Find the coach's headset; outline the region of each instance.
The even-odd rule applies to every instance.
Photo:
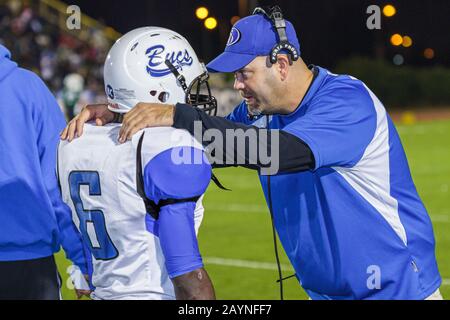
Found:
[[[254,9],[253,14],[261,14],[267,17],[271,22],[277,33],[278,37],[278,43],[271,49],[270,56],[270,61],[273,65],[277,60],[277,55],[283,50],[288,51],[288,55],[290,58],[290,62],[298,60],[299,54],[295,46],[290,43],[287,38],[286,31],[286,23],[283,17],[282,11],[279,6],[275,5],[270,7],[258,7]]]
[[[286,23],[283,17],[282,11],[279,6],[275,5],[276,6],[256,7],[252,13],[253,15],[260,14],[266,16],[271,22],[277,33],[278,37],[278,43],[274,45],[270,52],[269,57],[271,64],[275,64],[277,62],[277,58],[278,54],[282,51],[286,52],[287,51],[289,62],[292,66],[293,61],[297,61],[300,56],[296,47],[289,42],[287,38],[286,31]],[[249,120],[255,120],[263,114],[252,114],[248,112],[247,116]]]
[[[258,7],[254,9],[253,14],[261,14],[265,16],[270,20],[278,35],[278,42],[271,50],[269,57],[271,63],[274,64],[277,62],[277,55],[282,51],[287,51],[290,65],[299,58],[299,54],[296,48],[288,41],[286,33],[286,24],[281,10],[279,6],[272,6],[270,7]],[[269,209],[271,217],[273,235],[275,254],[277,265],[279,278],[277,281],[280,287],[280,299],[284,301],[283,286],[283,281],[296,276],[295,274],[283,278],[280,262],[273,215],[273,209],[271,195],[271,191],[270,174],[267,180]],[[259,116],[248,113],[248,119],[253,120]],[[269,128],[269,119],[267,115],[267,128]]]

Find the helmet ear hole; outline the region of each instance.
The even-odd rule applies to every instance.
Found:
[[[151,90],[150,93],[151,96],[155,96],[157,93],[157,91],[155,90]]]
[[[164,91],[159,94],[158,99],[160,102],[164,103],[168,101],[170,95],[169,92],[164,92]]]

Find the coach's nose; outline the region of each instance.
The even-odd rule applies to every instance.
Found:
[[[234,84],[233,86],[235,90],[243,90],[245,89],[245,85],[242,79],[242,78],[239,74],[235,74],[235,79]]]

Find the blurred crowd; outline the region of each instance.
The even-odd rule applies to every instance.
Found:
[[[38,13],[39,2],[33,1],[10,0],[5,3],[0,1],[0,43],[7,47],[11,52],[13,59],[22,67],[33,71],[40,75],[55,95],[68,121],[72,119],[81,109],[86,104],[106,102],[103,85],[103,66],[108,50],[112,44],[105,38],[100,30],[90,30],[89,41],[82,41],[56,26],[45,21]],[[211,81],[213,92],[219,102],[219,114],[224,115],[231,111],[234,106],[239,103],[240,97],[223,78],[217,75],[213,75]]]
[[[39,3],[35,1],[26,4],[19,0],[11,0],[4,5],[0,5],[0,42],[10,50],[13,58],[21,67],[26,68],[38,73],[57,97],[61,107],[69,120],[87,103],[96,103],[104,101],[103,79],[103,64],[108,50],[111,45],[99,30],[92,30],[88,42],[84,42],[52,25],[43,20],[37,13]]]

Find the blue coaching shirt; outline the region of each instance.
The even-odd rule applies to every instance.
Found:
[[[267,201],[270,182],[274,222],[283,246],[303,287],[312,299],[424,299],[438,289],[441,283],[435,256],[435,243],[431,221],[413,183],[405,154],[398,134],[388,114],[380,101],[362,82],[350,76],[333,74],[323,68],[315,67],[318,73],[309,90],[298,108],[292,114],[267,116],[251,122],[247,116],[247,107],[244,101],[228,116],[230,120],[272,129],[280,129],[299,137],[311,148],[316,161],[314,170],[271,176],[259,176]]]

